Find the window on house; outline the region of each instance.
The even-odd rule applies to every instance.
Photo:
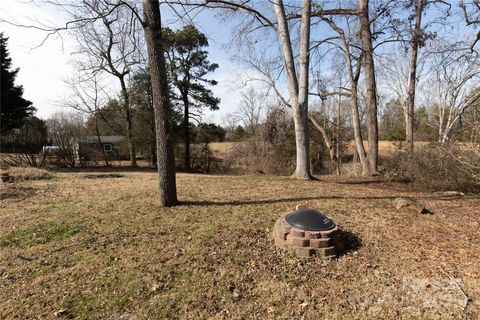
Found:
[[[112,144],[105,144],[103,145],[104,151],[108,152],[112,151]]]

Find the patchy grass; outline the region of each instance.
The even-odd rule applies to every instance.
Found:
[[[12,230],[4,236],[0,237],[0,247],[13,246],[23,246],[40,244],[52,241],[58,241],[72,236],[84,229],[82,225],[77,223],[72,223],[68,224],[62,223],[58,223],[54,221],[46,221],[33,226],[18,230]]]
[[[178,191],[182,205],[170,208],[158,207],[156,172],[122,172],[123,177],[112,179],[84,179],[85,173],[56,173],[57,179],[25,181],[1,186],[0,195],[14,187],[33,191],[20,198],[10,198],[0,204],[0,297],[0,318],[143,319],[284,319],[288,318],[325,319],[480,319],[480,198],[472,196],[461,197],[438,193],[424,193],[402,184],[372,181],[351,183],[331,177],[316,181],[297,181],[284,177],[256,176],[214,176],[187,174],[178,174]],[[271,235],[271,229],[276,218],[301,202],[325,212],[346,232],[359,241],[360,247],[334,260],[299,259],[275,247]],[[391,200],[399,196],[416,198],[425,203],[434,215],[396,213]],[[468,297],[467,307],[463,310],[464,294]]]

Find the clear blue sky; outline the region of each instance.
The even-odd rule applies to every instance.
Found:
[[[63,109],[58,105],[57,101],[66,95],[67,88],[62,80],[71,76],[74,71],[70,63],[72,53],[75,49],[75,43],[64,34],[62,38],[57,37],[51,39],[37,48],[46,34],[38,30],[16,27],[1,22],[0,29],[9,39],[8,46],[14,67],[19,67],[20,71],[17,78],[17,83],[24,86],[24,97],[32,101],[38,110],[37,115],[42,118],[47,118],[53,113]],[[241,87],[237,80],[237,74],[242,72],[243,66],[230,59],[230,53],[224,47],[230,40],[230,24],[215,17],[212,11],[204,11],[194,17],[199,29],[208,35],[210,46],[208,50],[210,54],[210,60],[219,64],[219,69],[209,77],[216,80],[220,83],[213,89],[215,94],[221,98],[220,111],[206,112],[204,120],[220,123],[225,113],[233,113],[240,99]],[[1,0],[0,5],[0,17],[11,22],[27,25],[33,25],[46,21],[61,25],[64,20],[62,14],[55,8],[41,5],[37,2],[14,0]],[[164,23],[175,29],[183,23],[162,7],[162,18]]]
[[[40,44],[45,34],[37,30],[16,27],[3,23],[0,28],[10,38],[8,47],[10,51],[14,66],[21,68],[16,82],[23,85],[25,91],[24,96],[33,102],[38,110],[38,116],[46,118],[54,112],[62,109],[54,103],[66,95],[66,87],[62,80],[71,76],[74,71],[69,62],[76,44],[66,36],[59,38],[52,38],[40,47],[32,49]],[[233,21],[220,19],[215,16],[220,11],[210,10],[205,10],[200,13],[191,15],[198,28],[209,37],[210,47],[210,60],[219,64],[219,68],[211,77],[220,83],[213,88],[214,92],[221,100],[220,111],[206,112],[204,120],[220,123],[225,114],[234,112],[241,98],[240,93],[242,89],[237,75],[248,72],[245,66],[231,58],[233,53],[224,48],[231,40],[235,25]],[[57,8],[41,6],[41,2],[36,2],[24,0],[0,0],[0,17],[6,20],[20,24],[29,25],[47,21],[61,25],[64,19]],[[472,35],[472,28],[466,28],[461,14],[448,19],[456,21],[446,26],[441,19],[432,26],[432,30],[439,31],[440,37],[459,39],[463,39],[468,35]],[[177,28],[187,21],[180,21],[166,6],[162,5],[163,23],[173,29]],[[312,29],[312,39],[324,37],[333,32],[323,24],[321,24]],[[431,22],[438,13],[439,8],[429,8],[429,14],[424,18],[424,23]],[[328,73],[328,67],[323,61],[319,69],[323,74]],[[265,43],[257,46],[259,50],[271,50]],[[379,86],[387,90],[388,84],[379,80]],[[453,10],[458,10],[458,2],[454,1],[452,5]],[[312,64],[312,72],[316,71],[317,66]],[[261,85],[250,82],[250,85]],[[383,52],[383,48],[376,53]]]

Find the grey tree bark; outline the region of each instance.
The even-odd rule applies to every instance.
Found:
[[[178,204],[176,186],[173,140],[170,124],[170,105],[166,72],[165,61],[162,45],[161,18],[159,4],[159,0],[143,0],[143,4],[144,18],[143,25],[147,47],[152,89],[153,102],[156,130],[157,152],[157,164],[159,183],[160,202],[162,206],[172,206]]]
[[[358,14],[360,22],[360,30],[365,70],[365,80],[367,92],[367,120],[368,150],[367,159],[369,166],[369,175],[378,175],[378,132],[377,109],[377,94],[376,87],[375,70],[373,52],[372,37],[370,27],[368,0],[358,0],[359,6]]]
[[[124,112],[125,122],[125,128],[126,138],[129,150],[130,166],[135,167],[137,166],[136,158],[136,154],[135,147],[133,143],[132,115],[130,103],[130,95],[127,88],[125,81],[124,76],[120,76],[119,80],[121,84],[121,90],[123,98],[123,103],[122,108]]]
[[[351,63],[351,59],[349,56],[347,59],[350,65],[349,71],[351,95],[350,100],[350,104],[352,116],[352,123],[354,131],[354,138],[358,156],[362,165],[362,175],[368,175],[370,171],[366,153],[365,148],[363,142],[363,138],[361,129],[358,100],[358,82],[360,67],[361,63],[359,61],[357,67],[358,73],[356,70],[355,75],[352,69]]]
[[[341,112],[340,108],[341,104],[341,94],[340,96],[339,94],[338,99],[336,106],[335,123],[336,121],[335,130],[335,162],[336,174],[340,176],[340,160],[341,162],[340,155],[340,120]]]
[[[301,33],[300,46],[299,73],[298,78],[296,73],[292,46],[283,0],[277,0],[273,2],[278,24],[278,36],[281,44],[284,63],[288,81],[289,103],[292,107],[295,130],[296,148],[296,168],[293,177],[300,179],[311,179],[309,155],[308,109],[308,92],[310,44],[310,28],[311,0],[302,0],[301,24],[300,29]]]
[[[347,65],[348,78],[350,86],[350,103],[352,118],[352,123],[354,134],[354,139],[359,160],[362,165],[362,175],[368,175],[370,171],[366,153],[363,141],[359,111],[358,96],[358,83],[362,65],[361,61],[363,58],[363,53],[358,57],[356,65],[354,67],[351,50],[350,48],[352,44],[345,34],[344,30],[338,26],[330,19],[323,18],[323,21],[330,25],[331,28],[338,33],[343,46],[343,52]]]
[[[421,22],[424,4],[424,0],[418,0],[417,5],[416,12],[416,16],[415,27],[411,45],[412,52],[410,64],[410,70],[408,86],[406,107],[405,112],[405,123],[407,152],[409,157],[413,157],[414,147],[414,114],[415,98],[416,84],[417,62],[418,50],[420,42],[421,30]]]
[[[312,123],[313,125],[321,134],[329,154],[329,157],[332,163],[336,162],[335,161],[335,151],[331,141],[332,141],[331,137],[330,137],[322,124],[317,120],[313,114],[309,114],[309,119]]]
[[[185,153],[184,158],[184,163],[185,169],[187,172],[191,170],[190,165],[190,135],[189,114],[189,105],[188,92],[182,91],[184,92],[181,92],[183,104],[184,104],[184,117],[183,121],[184,135]]]

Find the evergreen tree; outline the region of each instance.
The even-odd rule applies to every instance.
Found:
[[[222,127],[217,125],[213,123],[200,123],[195,129],[195,141],[198,143],[202,143],[221,142],[225,141],[226,131]]]
[[[230,141],[236,142],[245,140],[248,136],[248,135],[246,131],[242,126],[238,125],[234,131],[232,136],[230,137]]]
[[[156,165],[156,137],[154,115],[152,89],[150,78],[149,70],[141,70],[133,75],[129,89],[129,93],[131,97],[133,121],[134,125],[134,140],[135,146],[150,162],[152,167]],[[171,132],[173,136],[179,135],[181,131],[180,125],[181,121],[181,115],[176,109],[172,102],[168,107],[169,108],[170,118],[168,119]],[[171,100],[176,98],[170,91]],[[172,141],[175,142],[174,138]]]
[[[184,110],[183,125],[185,145],[185,169],[190,170],[190,128],[189,119],[194,109],[200,109],[206,107],[212,110],[218,110],[218,105],[221,100],[213,96],[213,92],[205,86],[205,84],[214,85],[218,84],[215,80],[211,80],[204,78],[207,74],[214,71],[218,68],[218,64],[208,61],[208,52],[202,49],[208,46],[208,38],[192,25],[188,25],[183,28],[173,32],[170,28],[163,29],[163,34],[165,42],[165,48],[172,86],[177,89]]]
[[[1,135],[3,136],[14,129],[22,127],[23,124],[28,117],[33,115],[36,109],[32,106],[32,102],[27,100],[22,97],[23,93],[23,87],[20,85],[15,85],[15,79],[19,70],[20,69],[12,69],[12,62],[7,47],[8,38],[4,37],[3,33],[0,33],[0,55],[1,65],[0,76],[1,80],[0,89],[0,101]]]

